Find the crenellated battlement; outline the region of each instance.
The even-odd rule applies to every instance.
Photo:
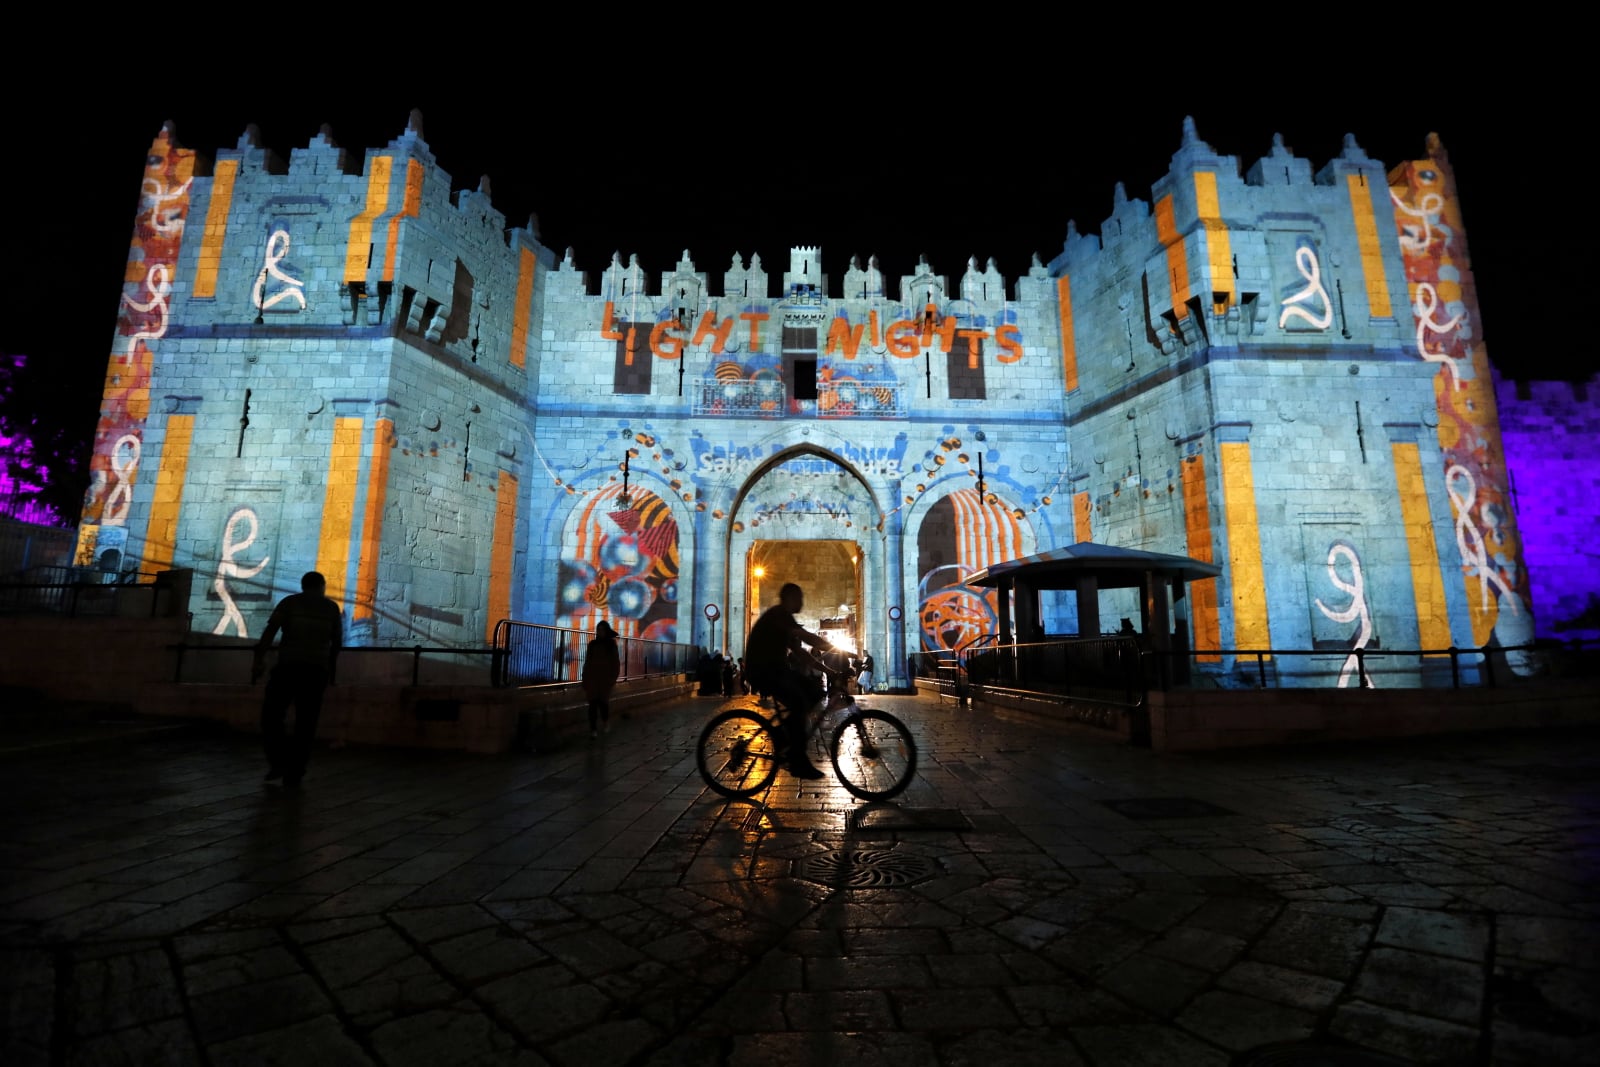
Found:
[[[1069,224],[1060,254],[1008,278],[992,257],[937,263],[925,255],[891,278],[875,256],[826,270],[823,247],[797,243],[771,273],[758,253],[650,264],[619,250],[587,262],[544,246],[536,217],[509,227],[486,177],[456,192],[415,115],[384,147],[347,153],[325,128],[282,164],[249,128],[205,175],[165,132],[152,148],[112,353],[82,555],[114,550],[151,567],[192,566],[204,573],[190,610],[213,634],[257,635],[274,593],[308,569],[322,570],[360,638],[482,644],[506,616],[586,629],[603,617],[629,638],[703,640],[711,604],[738,628],[761,604],[752,561],[771,539],[839,542],[860,579],[831,600],[860,599],[861,642],[888,650],[902,673],[906,651],[957,649],[1012,622],[1060,634],[1097,626],[1070,598],[1018,607],[1013,622],[963,581],[981,566],[1086,540],[1229,562],[1215,587],[1196,588],[1185,639],[1194,648],[1327,648],[1338,684],[1350,684],[1350,648],[1511,645],[1532,632],[1532,615],[1454,186],[1440,145],[1388,173],[1353,140],[1316,171],[1277,139],[1248,169],[1204,142],[1188,120],[1166,174],[1138,197],[1118,183],[1098,235]]]

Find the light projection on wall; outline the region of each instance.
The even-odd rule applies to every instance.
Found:
[[[152,142],[144,174],[116,328],[119,345],[110,357],[91,461],[91,480],[81,515],[84,527],[121,526],[126,522],[142,457],[144,427],[148,417],[152,353],[148,343],[165,336],[168,328],[168,305],[187,213],[196,153],[177,148],[166,129]],[[80,536],[92,542],[95,534],[86,528]]]
[[[1333,322],[1332,305],[1321,279],[1321,267],[1315,248],[1309,238],[1301,237],[1295,251],[1295,265],[1305,284],[1282,300],[1278,325],[1281,330],[1291,324],[1315,330],[1326,330]]]
[[[230,515],[225,525],[220,547],[220,557],[213,583],[214,596],[221,602],[223,613],[212,633],[218,635],[233,634],[247,638],[251,635],[235,599],[238,592],[229,583],[255,578],[271,561],[270,555],[262,553],[260,559],[251,564],[238,558],[253,547],[261,530],[257,513],[249,507],[238,507]]]
[[[653,491],[632,486],[624,499],[621,485],[607,484],[575,507],[564,537],[558,584],[560,625],[589,630],[602,619],[610,622],[622,636],[667,641],[676,640],[678,588],[678,527],[668,504]]]
[[[863,486],[833,459],[815,455],[803,455],[783,461],[765,472],[759,485],[746,500],[733,529],[737,532],[767,527],[766,536],[781,538],[783,526],[798,523],[809,525],[819,522],[837,524],[841,530],[875,526],[879,515]]]
[[[931,651],[960,651],[983,635],[998,632],[998,591],[966,587],[965,580],[977,570],[1024,554],[1022,520],[993,493],[980,494],[976,488],[962,488],[949,494],[931,506],[918,535],[918,616],[922,647]]]
[[[1328,582],[1349,599],[1342,607],[1332,607],[1320,597],[1313,600],[1314,605],[1327,619],[1337,624],[1356,623],[1356,628],[1344,643],[1352,650],[1342,665],[1337,687],[1342,688],[1362,685],[1360,661],[1354,651],[1367,649],[1374,639],[1374,628],[1367,601],[1361,561],[1355,547],[1341,539],[1329,546],[1326,561],[1326,577]],[[1370,687],[1372,683],[1369,674],[1365,683]],[[1315,641],[1316,647],[1322,647],[1323,641]]]
[[[302,310],[306,307],[303,281],[288,274],[282,266],[292,241],[287,230],[279,228],[271,232],[264,256],[264,263],[258,274],[252,293],[252,305],[262,311],[272,310],[287,302],[292,302],[294,306],[280,309],[285,311]]]
[[[1392,172],[1391,196],[1411,296],[1418,358],[1441,366],[1434,380],[1438,430],[1472,628],[1470,640],[1477,645],[1521,646],[1534,635],[1520,540],[1514,522],[1487,351],[1476,331],[1476,297],[1472,289],[1459,206],[1444,150],[1437,137],[1429,136],[1429,159],[1412,161]]]

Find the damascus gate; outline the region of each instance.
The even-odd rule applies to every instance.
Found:
[[[799,243],[780,254],[696,249],[665,265],[544,247],[535,227],[508,226],[486,187],[457,191],[414,122],[386,147],[348,152],[321,134],[281,165],[250,134],[208,160],[161,131],[150,147],[109,362],[79,540],[79,563],[191,572],[194,630],[256,639],[271,607],[308,569],[322,570],[358,644],[481,647],[505,617],[587,630],[606,619],[623,635],[741,651],[744,629],[787,579],[807,586],[807,617],[873,653],[890,684],[905,685],[909,652],[960,649],[999,631],[999,594],[964,581],[994,563],[1083,542],[1181,555],[1221,565],[1221,577],[1191,585],[1180,618],[1202,669],[1230,671],[1233,649],[1435,649],[1523,644],[1534,630],[1453,175],[1435,137],[1417,160],[1375,161],[1350,137],[1338,157],[1315,165],[1274,142],[1254,161],[1218,155],[1187,122],[1167,173],[1142,197],[1121,189],[1096,234],[1069,229],[1058,253],[1007,276],[992,262],[922,263],[903,277]],[[1052,636],[1078,633],[1076,596],[1045,593],[1037,627]],[[1107,590],[1100,617],[1139,616],[1139,600]],[[1336,670],[1316,684],[1352,684]]]

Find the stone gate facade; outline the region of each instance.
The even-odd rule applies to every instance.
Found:
[[[1192,587],[1186,622],[1194,649],[1319,648],[1335,665],[1356,646],[1372,650],[1520,644],[1533,633],[1528,587],[1507,489],[1495,404],[1451,172],[1442,147],[1388,169],[1353,142],[1318,171],[1277,143],[1250,165],[1213,152],[1191,125],[1148,201],[1118,193],[1097,237],[1070,229],[1060,254],[1008,280],[993,263],[919,264],[911,276],[885,277],[875,261],[824,268],[822,249],[795,246],[784,263],[737,255],[717,271],[690,257],[652,273],[631,257],[589,272],[541,243],[535,224],[508,228],[486,185],[456,193],[414,121],[396,140],[357,159],[321,134],[282,165],[248,133],[208,165],[163,130],[151,146],[105,388],[78,556],[86,565],[115,552],[125,568],[193,567],[195,629],[254,638],[273,602],[313,567],[326,574],[359,642],[479,646],[504,617],[590,628],[604,617],[626,635],[709,644],[708,604],[725,620],[716,640],[737,654],[753,597],[746,561],[760,540],[846,540],[859,546],[859,636],[893,683],[905,681],[905,652],[962,646],[995,629],[994,599],[961,584],[967,573],[1002,560],[1084,540],[1215,560],[1223,577]],[[1046,632],[1076,632],[1073,597],[1043,604]],[[1139,616],[1136,599],[1102,614]]]

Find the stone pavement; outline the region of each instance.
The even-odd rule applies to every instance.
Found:
[[[610,735],[547,754],[494,757],[353,748],[319,751],[298,791],[263,785],[256,739],[195,727],[0,752],[0,986],[5,996],[0,1063],[49,1063],[1058,1064],[1600,1063],[1600,901],[1596,892],[1598,730],[1575,730],[1179,756],[1114,746],[1095,736],[906,697],[874,700],[911,723],[923,749],[917,782],[893,805],[863,805],[829,779],[804,784],[782,774],[762,803],[723,801],[695,773],[694,741],[717,702],[691,698],[615,722]]]

